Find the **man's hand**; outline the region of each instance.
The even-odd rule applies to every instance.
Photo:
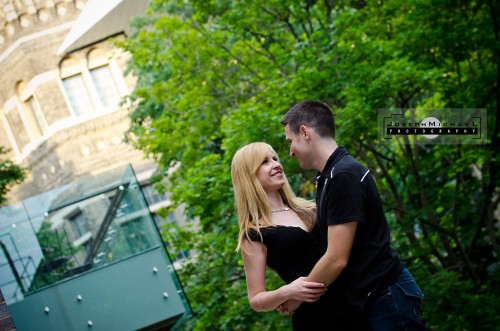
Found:
[[[284,286],[286,299],[289,300],[295,300],[301,302],[315,302],[326,292],[327,288],[322,283],[314,282],[310,282],[306,280],[306,277],[300,277],[288,285]]]
[[[324,284],[316,282],[311,282],[306,280],[306,277],[299,277],[294,281],[289,284],[282,287],[285,297],[287,301],[284,302],[275,309],[277,312],[283,315],[290,315],[300,306],[302,302],[315,302],[327,291],[327,287],[324,286]]]

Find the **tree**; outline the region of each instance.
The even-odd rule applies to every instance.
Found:
[[[0,205],[4,204],[7,200],[6,196],[9,191],[13,185],[21,183],[25,178],[25,170],[12,162],[13,161],[0,159]],[[0,155],[4,155],[9,151],[4,147],[0,145]]]
[[[495,308],[499,303],[498,220],[495,216],[499,201],[499,91],[498,86],[500,71],[499,50],[498,3],[487,2],[415,0],[402,2],[393,0],[373,2],[355,1],[198,1],[158,1],[151,1],[148,15],[136,20],[137,33],[120,45],[131,53],[130,70],[139,79],[131,98],[136,105],[131,115],[132,124],[128,136],[129,142],[157,161],[160,168],[157,187],[169,191],[176,204],[185,203],[188,218],[199,219],[198,228],[172,228],[164,232],[174,250],[186,249],[198,253],[179,273],[196,314],[184,328],[201,330],[209,326],[220,330],[275,329],[289,325],[289,320],[276,314],[257,314],[249,309],[241,258],[235,253],[237,229],[229,171],[232,155],[240,146],[253,141],[265,141],[273,145],[282,157],[285,169],[297,193],[310,197],[314,195],[313,174],[302,171],[296,162],[285,157],[287,150],[279,120],[291,105],[303,99],[321,99],[335,107],[338,141],[370,167],[380,187],[397,250],[425,291],[424,317],[430,328],[437,330],[493,329],[498,323]],[[488,145],[441,145],[381,144],[377,132],[377,110],[383,108],[488,108]],[[166,170],[175,165],[179,168],[171,174]],[[274,277],[270,287],[281,283]]]

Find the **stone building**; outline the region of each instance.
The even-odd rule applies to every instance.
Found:
[[[27,178],[24,183],[13,188],[8,197],[10,204],[70,182],[83,176],[97,174],[130,163],[139,179],[145,184],[156,165],[123,141],[125,132],[129,126],[129,105],[121,101],[133,89],[135,81],[133,77],[124,75],[128,55],[114,45],[114,39],[125,38],[130,32],[129,22],[132,17],[146,12],[147,0],[109,0],[105,1],[67,0],[0,0],[0,145],[11,149],[7,157],[27,169]],[[155,195],[154,191],[146,186],[145,193]],[[156,201],[166,200],[158,197],[148,197]]]
[[[0,145],[9,149],[9,154],[0,156],[14,161],[28,171],[26,180],[12,189],[7,197],[9,206],[0,208],[0,308],[8,313],[0,315],[0,325],[7,329],[14,329],[12,319],[5,307],[8,303],[15,322],[25,329],[41,328],[47,330],[76,325],[111,330],[117,321],[108,316],[118,316],[123,328],[135,325],[145,330],[168,329],[182,316],[189,315],[190,308],[179,284],[162,240],[154,224],[172,221],[183,224],[182,208],[178,208],[164,220],[155,215],[156,210],[169,204],[168,196],[158,194],[148,182],[157,165],[123,140],[129,127],[130,104],[125,99],[135,86],[135,78],[125,74],[129,55],[115,45],[115,41],[131,35],[129,21],[145,12],[149,0],[0,0]],[[127,312],[138,309],[144,310],[136,316]],[[141,307],[136,307],[136,300],[142,301]],[[108,183],[120,183],[111,188]],[[36,206],[26,201],[38,201]],[[78,305],[74,305],[77,290]],[[150,300],[157,295],[159,301]]]

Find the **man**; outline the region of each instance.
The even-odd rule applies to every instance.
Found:
[[[285,115],[281,123],[285,127],[286,139],[290,146],[290,155],[296,158],[303,169],[314,169],[318,171],[316,179],[317,229],[324,253],[308,276],[308,280],[323,283],[330,287],[325,297],[335,308],[335,316],[340,316],[334,330],[426,330],[420,316],[423,294],[418,285],[390,246],[390,234],[378,190],[369,170],[349,155],[345,147],[337,145],[335,137],[335,125],[333,113],[329,106],[319,101],[307,100],[294,105]],[[287,308],[290,312],[295,308],[291,303]]]

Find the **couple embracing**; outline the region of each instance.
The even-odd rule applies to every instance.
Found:
[[[254,310],[262,312],[275,310],[284,315],[292,315],[293,330],[375,330],[379,331],[414,330],[426,330],[420,315],[423,294],[418,285],[390,245],[390,232],[383,210],[379,192],[369,170],[351,156],[343,146],[336,145],[334,113],[323,101],[305,100],[291,107],[281,121],[290,147],[290,155],[296,158],[303,169],[316,169],[316,203],[296,196],[288,183],[277,154],[270,145],[260,142],[252,143],[239,149],[232,159],[231,172],[240,231],[237,250],[241,252],[245,268],[249,303]],[[277,289],[266,291],[265,280],[266,266],[275,271],[287,284]]]

